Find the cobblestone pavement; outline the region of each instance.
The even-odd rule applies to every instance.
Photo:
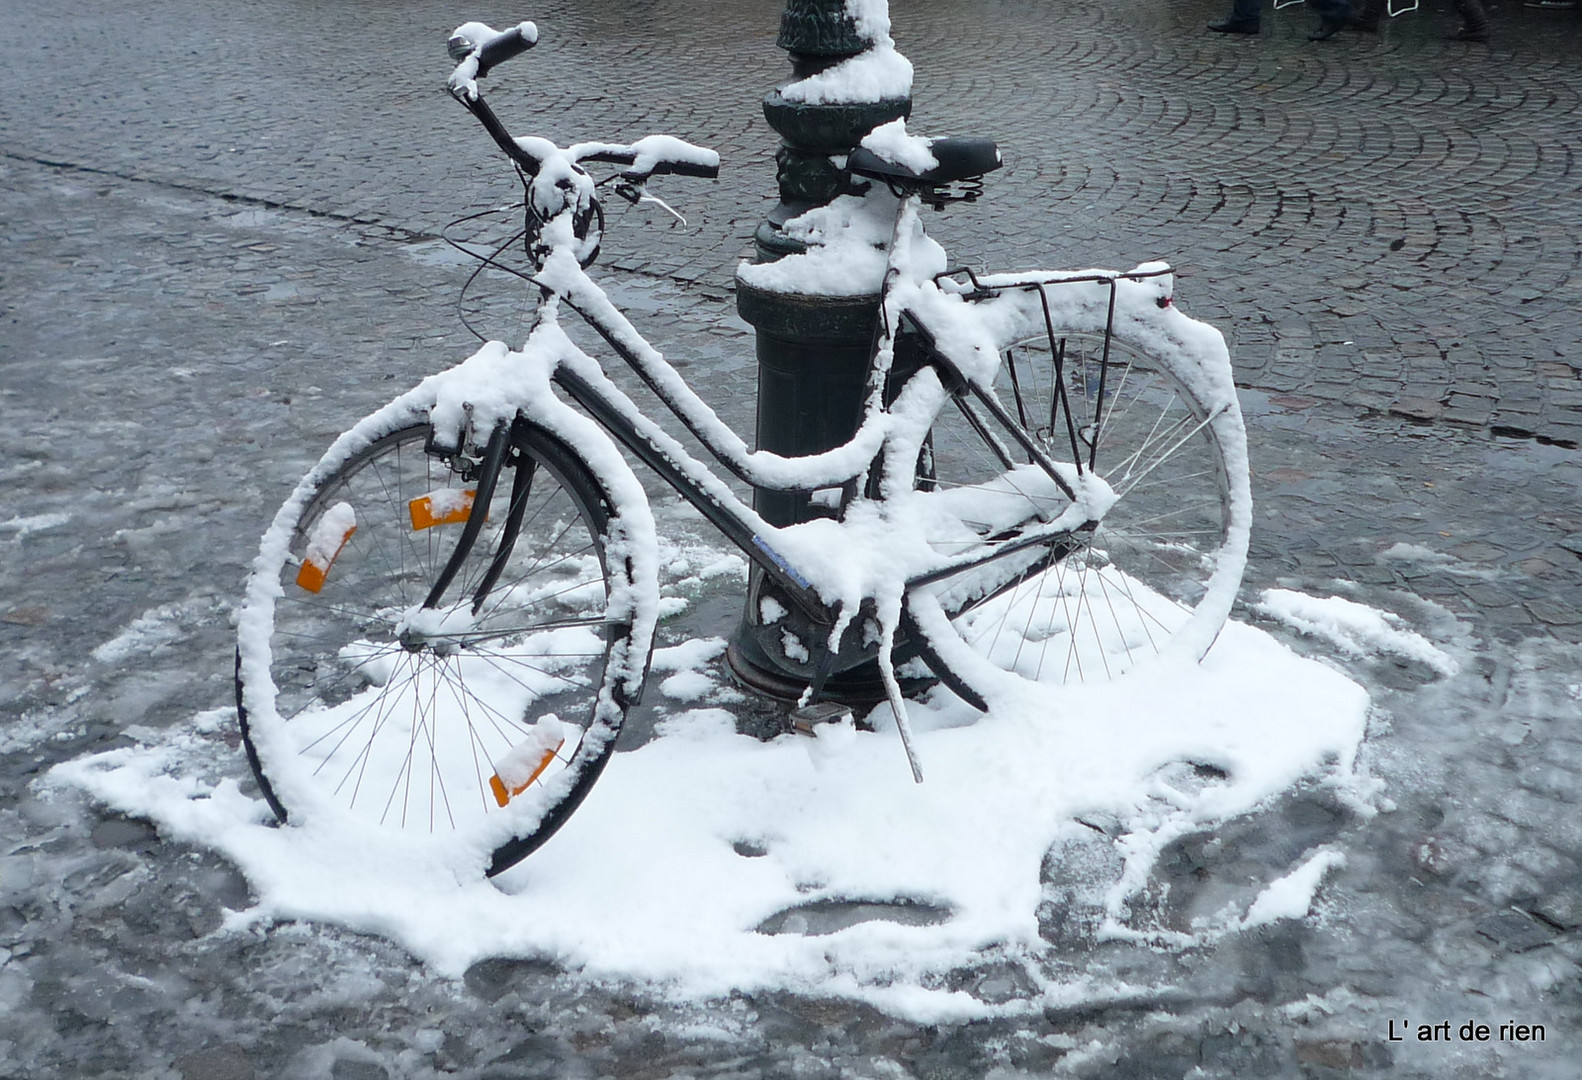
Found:
[[[466,348],[451,307],[463,273],[432,238],[444,220],[511,193],[480,135],[438,89],[443,34],[469,13],[430,3],[81,3],[64,12],[0,0],[11,32],[0,38],[0,321],[0,491],[0,1077],[620,1076],[1573,1077],[1582,1022],[1582,499],[1578,244],[1576,15],[1500,6],[1493,46],[1445,44],[1450,13],[1430,7],[1392,22],[1380,36],[1305,43],[1310,14],[1279,11],[1256,39],[1201,33],[1217,6],[1138,0],[1091,5],[895,3],[897,43],[916,62],[918,129],[994,134],[1010,156],[987,205],[943,219],[936,234],[989,264],[1119,264],[1167,253],[1183,268],[1182,303],[1233,335],[1253,445],[1258,526],[1244,600],[1275,584],[1391,609],[1462,662],[1451,679],[1392,660],[1335,657],[1303,638],[1290,644],[1346,666],[1376,700],[1365,756],[1396,808],[1365,821],[1323,789],[1304,790],[1214,835],[1184,838],[1158,868],[1156,919],[1173,926],[1277,876],[1320,842],[1347,852],[1317,915],[1174,954],[1084,938],[1081,915],[1110,870],[1104,845],[1051,853],[1043,924],[1058,966],[1101,983],[1165,986],[1168,992],[990,1024],[928,1027],[797,994],[753,995],[697,1010],[641,988],[590,986],[545,962],[485,962],[457,983],[435,978],[387,943],[314,926],[217,934],[222,908],[245,905],[247,886],[230,866],[72,798],[43,798],[32,784],[52,764],[228,703],[231,610],[259,529],[292,482],[343,425]],[[535,9],[545,44],[499,78],[500,95],[557,137],[671,132],[719,147],[731,168],[718,187],[668,186],[692,226],[643,229],[648,211],[623,211],[610,246],[617,293],[741,430],[751,426],[750,336],[730,312],[729,271],[772,189],[772,144],[754,103],[786,69],[772,42],[778,5],[582,4]],[[1545,1044],[1392,1044],[1390,1020],[1545,1023]],[[733,597],[703,598],[674,635],[728,630]],[[1021,993],[1014,969],[961,971],[961,985],[992,1001]]]
[[[993,265],[1113,265],[1167,255],[1192,276],[1196,308],[1233,329],[1241,375],[1253,387],[1573,444],[1582,439],[1579,210],[1574,156],[1582,75],[1573,57],[1579,13],[1499,6],[1492,46],[1442,42],[1452,17],[1436,5],[1389,21],[1381,35],[1345,34],[1318,47],[1304,41],[1312,16],[1294,9],[1273,13],[1260,37],[1203,34],[1208,1],[1088,0],[1052,12],[1035,0],[930,1],[896,6],[896,41],[917,65],[916,130],[991,135],[1004,145],[1010,166],[991,183],[993,212],[958,216],[946,233],[972,239],[958,249]],[[188,0],[85,0],[69,13],[8,2],[0,138],[8,152],[430,234],[451,207],[495,197],[512,183],[487,142],[439,88],[442,40],[457,18],[454,5],[417,2],[311,5],[270,0],[238,9]],[[772,150],[756,102],[788,69],[772,43],[779,5],[773,0],[734,4],[727,19],[710,4],[548,3],[533,10],[544,39],[529,61],[497,77],[500,106],[558,140],[678,131],[721,150],[727,175],[716,191],[683,194],[696,228],[627,260],[650,272],[723,286],[772,189]]]

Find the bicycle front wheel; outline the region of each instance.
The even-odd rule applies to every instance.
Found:
[[[631,647],[631,620],[610,616],[608,598],[629,571],[604,550],[612,513],[608,490],[572,450],[546,432],[520,421],[512,429],[494,494],[485,502],[466,460],[427,452],[428,423],[409,424],[369,441],[294,500],[301,509],[285,519],[286,543],[266,544],[249,589],[249,607],[270,607],[267,642],[245,614],[238,652],[238,701],[247,753],[264,794],[282,821],[332,820],[422,834],[478,849],[496,874],[541,845],[582,801],[611,754],[627,705],[612,657]],[[482,528],[438,604],[425,603],[470,520],[482,517]]]
[[[1226,620],[1245,563],[1248,506],[1244,431],[1234,402],[1211,405],[1182,373],[1189,357],[1169,355],[1167,334],[1146,343],[1119,328],[1113,333],[1057,330],[1005,349],[994,389],[1006,409],[1051,458],[1088,468],[1107,482],[1118,498],[1094,530],[1063,544],[1018,553],[917,589],[908,596],[907,613],[923,659],[953,691],[981,708],[996,689],[1025,684],[1106,681],[1134,671],[1165,653],[1201,660]],[[984,551],[1015,539],[1018,529],[1005,527],[1004,502],[1019,501],[1022,524],[1055,519],[1070,503],[1004,432],[988,431],[947,410],[936,423],[918,467],[918,488],[961,502],[960,489],[997,491],[1002,511],[991,521],[964,520],[967,530],[935,547],[948,554]]]

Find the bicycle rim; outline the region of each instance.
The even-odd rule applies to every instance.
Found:
[[[606,617],[610,585],[603,544],[611,511],[603,488],[568,449],[542,432],[519,424],[488,506],[475,497],[479,485],[424,449],[430,427],[418,423],[393,431],[354,453],[315,488],[292,527],[286,556],[267,572],[279,579],[270,638],[270,686],[244,686],[239,662],[238,689],[249,756],[266,795],[282,820],[338,814],[348,821],[486,846],[492,874],[520,859],[548,838],[589,790],[612,750],[625,708],[609,674],[610,653],[630,636],[630,627]],[[484,527],[438,605],[423,604],[469,519],[481,514]],[[479,597],[479,586],[491,572],[499,576]]]
[[[1229,605],[1202,602],[1226,578],[1240,579],[1246,532],[1233,527],[1233,472],[1223,440],[1228,424],[1239,430],[1239,416],[1217,415],[1174,373],[1170,363],[1116,334],[1084,333],[1056,331],[1053,341],[1043,335],[1006,349],[994,388],[1003,405],[1056,461],[1077,461],[1107,482],[1119,497],[1093,532],[1075,537],[1075,550],[1033,548],[915,591],[908,608],[924,659],[954,691],[981,707],[995,686],[1108,681],[1170,653],[1200,660],[1223,623]],[[978,430],[949,409],[939,419],[919,464],[918,485],[941,501],[991,489],[999,495],[998,514],[963,519],[964,531],[935,543],[949,554],[986,550],[1019,534],[1005,523],[1008,502],[1023,525],[1055,518],[1070,502],[1003,430]],[[994,450],[995,439],[1011,463]]]

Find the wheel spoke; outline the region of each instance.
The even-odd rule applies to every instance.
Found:
[[[291,801],[310,788],[340,812],[393,828],[440,835],[483,828],[500,813],[489,785],[496,763],[527,736],[548,709],[581,731],[597,721],[602,735],[562,754],[578,771],[573,784],[552,787],[558,797],[578,800],[600,770],[579,765],[573,755],[610,753],[621,716],[608,710],[610,649],[631,634],[631,626],[609,620],[602,542],[611,515],[602,486],[574,453],[525,427],[511,462],[538,470],[509,551],[504,543],[514,485],[507,475],[488,504],[474,505],[470,513],[487,515],[476,544],[462,559],[446,603],[409,624],[428,632],[394,638],[452,556],[460,530],[452,523],[412,529],[409,499],[474,489],[442,459],[424,451],[428,428],[416,425],[375,440],[332,472],[303,507],[289,558],[278,558],[274,573],[283,593],[273,606],[269,684],[248,689],[245,731],[261,778],[292,771],[292,782],[269,785]],[[294,585],[298,564],[325,513],[342,501],[352,506],[356,521],[317,594]],[[496,844],[495,870],[545,839],[565,816],[557,813],[551,823]],[[470,612],[471,598],[492,568],[500,571],[476,617]],[[267,739],[253,737],[269,726],[281,728]],[[292,809],[292,820],[318,803]]]
[[[1219,438],[1218,412],[1201,405],[1187,381],[1175,378],[1171,362],[1148,354],[1117,333],[1103,369],[1104,334],[1055,333],[1008,349],[994,391],[1016,406],[1005,415],[1042,424],[1068,407],[1079,432],[1084,468],[1088,454],[1117,497],[1084,545],[1061,558],[1048,558],[996,593],[993,570],[969,569],[958,586],[949,577],[917,594],[916,603],[961,607],[918,622],[920,626],[952,626],[969,649],[947,652],[962,657],[963,672],[936,671],[947,684],[980,700],[1005,672],[1035,683],[1112,679],[1141,664],[1189,624],[1221,561],[1216,556],[1229,540],[1228,468]],[[1014,492],[982,436],[942,416],[933,429],[935,487],[946,495],[963,488],[985,489],[992,483],[1022,504],[1031,521],[1034,508],[1056,514],[1066,506],[1022,488]],[[934,550],[945,557],[992,549],[991,529],[1010,538],[1015,528],[963,519],[940,527]],[[1069,459],[1070,449],[1051,423],[1037,434],[1045,451],[1058,461]],[[1063,350],[1064,396],[1054,376],[1054,350]],[[942,664],[941,654],[925,642],[924,659]],[[1095,395],[1103,371],[1103,401]],[[982,666],[976,685],[968,674]]]

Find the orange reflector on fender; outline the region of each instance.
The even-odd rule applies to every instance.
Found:
[[[476,489],[442,489],[409,501],[409,512],[413,531],[419,531],[439,525],[464,523],[469,519],[476,493]]]
[[[350,538],[358,530],[351,505],[341,502],[325,513],[311,535],[295,583],[306,591],[317,593],[322,590],[330,569]]]
[[[526,780],[519,785],[509,789],[497,772],[490,777],[489,784],[498,806],[504,808],[511,798],[522,793],[545,771],[564,743],[564,738],[545,753]]]

